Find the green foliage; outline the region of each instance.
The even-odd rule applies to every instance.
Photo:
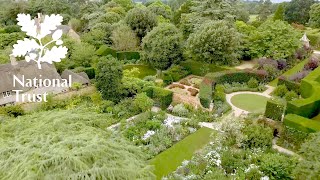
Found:
[[[117,58],[120,60],[139,60],[140,58],[140,52],[134,51],[123,51],[115,53],[117,54]]]
[[[153,27],[157,26],[157,20],[156,15],[146,8],[140,8],[136,7],[136,8],[131,9],[127,14],[125,21],[137,35],[141,40],[147,33],[153,29]]]
[[[200,85],[200,89],[199,96],[200,102],[203,107],[208,108],[210,107],[210,103],[212,102],[212,96],[213,92],[212,85],[213,87],[212,81],[209,81],[211,80],[205,78],[201,84]]]
[[[155,103],[159,105],[162,109],[165,109],[171,104],[173,96],[173,92],[162,88],[156,87],[150,87],[145,89],[146,94],[155,101]]]
[[[92,67],[87,67],[89,68],[84,68],[83,71],[84,72],[88,75],[89,79],[94,79],[95,77],[95,69]]]
[[[46,112],[42,112],[31,115],[21,117],[7,121],[1,124],[0,166],[2,167],[0,171],[0,176],[5,179],[77,179],[85,177],[104,177],[108,179],[128,179],[132,178],[137,179],[153,178],[152,169],[148,166],[143,154],[139,149],[118,136],[113,136],[105,129],[116,121],[104,114],[99,114],[83,109],[77,109],[75,110],[58,110]]]
[[[314,28],[320,28],[320,4],[316,4],[318,3],[314,4],[311,7],[311,9],[309,13],[310,14],[309,25]]]
[[[296,166],[297,160],[287,156],[279,154],[275,154],[267,153],[269,154],[264,154],[261,158],[260,167],[259,169],[267,176],[271,179],[292,179],[292,177],[291,175],[294,168]]]
[[[279,4],[277,9],[274,14],[273,19],[274,20],[282,20],[283,22],[284,18],[284,12],[285,8],[284,10],[284,4],[282,3],[280,4]]]
[[[86,33],[82,34],[81,39],[82,42],[88,43],[92,45],[97,48],[101,47],[103,45],[107,44],[111,44],[111,40],[110,38],[111,32],[105,30],[99,29],[94,29]]]
[[[289,114],[285,116],[284,120],[284,124],[287,126],[294,128],[303,132],[310,133],[316,132],[320,131],[320,123],[317,121],[308,119],[304,117],[294,114]]]
[[[137,49],[137,48],[139,44],[139,40],[137,36],[133,30],[127,25],[123,24],[121,24],[112,31],[111,39],[113,48],[119,51],[128,51]]]
[[[245,148],[253,149],[256,148],[260,148],[264,149],[267,148],[271,148],[272,144],[273,135],[273,131],[272,129],[268,127],[264,127],[263,125],[257,124],[251,124],[250,122],[250,124],[246,126],[243,130],[243,132],[245,136],[243,143]]]
[[[289,91],[294,91],[298,94],[300,94],[300,83],[297,83],[293,81],[288,80],[287,78],[283,78],[279,77],[278,81],[278,85],[277,83],[278,87],[280,85],[285,85]]]
[[[279,97],[284,97],[288,91],[287,87],[284,85],[281,85],[277,86],[275,90],[274,89],[273,94]]]
[[[95,58],[95,51],[96,51],[94,46],[90,44],[86,43],[77,43],[79,44],[75,44],[75,45],[73,48],[72,53],[70,57],[70,60],[76,64],[76,66],[90,67],[93,62],[94,62]]]
[[[82,88],[82,84],[77,82],[73,82],[75,83],[72,83],[71,89],[74,90],[78,91],[79,90]]]
[[[251,88],[257,88],[259,86],[259,82],[254,78],[250,78],[250,80],[248,82],[248,87]]]
[[[315,133],[317,134],[312,134],[310,138],[306,140],[306,142],[302,144],[300,149],[299,151],[303,158],[298,164],[295,169],[293,173],[294,177],[297,179],[317,179],[320,175],[320,161],[319,163],[320,150],[318,145],[320,142],[320,133]]]
[[[298,32],[291,26],[285,22],[279,20],[273,21],[268,20],[264,23],[259,27],[258,27],[256,32],[255,32],[249,37],[250,45],[249,50],[250,48],[250,53],[252,57],[270,57],[274,59],[284,59],[289,57],[295,53],[297,49],[301,46],[300,38],[301,34]]]
[[[187,69],[182,66],[178,65],[173,65],[167,70],[163,72],[163,76],[162,78],[164,83],[167,84],[171,84],[172,82],[176,82],[190,74],[190,73]]]
[[[20,116],[25,115],[25,112],[23,108],[22,110],[22,107],[18,105],[7,105],[9,106],[1,107],[0,108],[0,114],[12,117],[16,117]]]
[[[182,35],[179,31],[174,25],[166,23],[162,23],[147,34],[143,39],[142,50],[143,48],[142,57],[143,59],[156,69],[161,70],[165,70],[173,64],[179,63],[182,58]]]
[[[122,7],[127,11],[128,11],[134,7],[134,5],[132,1],[130,0],[112,0],[112,2],[114,2]]]
[[[142,79],[146,77],[147,76],[152,76],[156,75],[156,70],[149,66],[145,65],[134,65],[128,64],[130,65],[124,65],[123,68],[125,70],[132,70],[133,68],[137,68],[139,71],[139,73],[132,77],[134,77]]]
[[[189,111],[185,106],[184,104],[179,104],[175,106],[174,107],[172,111],[173,113],[181,117],[184,117],[188,115]]]
[[[221,64],[229,65],[237,62],[237,58],[239,57],[238,51],[240,47],[240,39],[239,34],[232,24],[226,21],[210,21],[210,22],[203,24],[197,31],[190,35],[187,41],[187,45],[186,45],[189,55],[198,61],[203,61],[208,63]]]
[[[286,104],[285,106],[285,102],[275,99],[271,99],[273,100],[268,100],[267,102],[265,114],[265,117],[275,120],[280,121],[282,120],[282,116],[284,115]]]
[[[147,96],[146,93],[140,93],[135,96],[134,102],[133,102],[135,106],[136,106],[141,110],[139,111],[143,112],[151,110],[152,107],[154,103],[154,101]]]
[[[210,64],[203,62],[194,61],[190,60],[186,60],[188,61],[183,61],[178,64],[182,66],[186,69],[191,72],[191,74],[199,76],[203,76],[207,74],[207,73],[211,73],[221,71],[226,70],[226,68],[214,65],[215,64]]]
[[[285,101],[291,101],[299,98],[298,94],[294,91],[289,91],[285,94],[284,98],[287,100]]]
[[[113,57],[117,57],[117,52],[108,46],[106,45],[102,45],[96,52],[97,55],[102,56],[112,55]]]
[[[251,45],[249,40],[251,36],[256,30],[257,29],[253,26],[246,23],[242,21],[236,21],[236,24],[235,24],[238,31],[241,35],[242,40],[240,44],[242,46],[240,47],[242,59],[252,59],[251,55],[249,50]]]
[[[74,31],[79,32],[81,31],[83,27],[83,22],[82,24],[81,20],[74,18],[73,18],[69,20],[68,24]]]
[[[301,146],[306,140],[308,138],[309,134],[287,126],[284,126],[280,132],[280,137],[277,141],[277,144],[282,147],[292,150],[295,152],[298,152]]]
[[[309,20],[309,13],[311,5],[316,3],[316,1],[314,0],[292,0],[286,5],[285,10],[285,20],[289,22],[289,23],[293,23],[306,24]]]
[[[4,49],[9,46],[11,47],[12,46],[17,43],[18,40],[24,40],[22,39],[26,36],[22,33],[14,32],[16,33],[0,33],[0,49]]]
[[[173,12],[171,10],[170,6],[169,6],[165,4],[161,1],[159,0],[154,1],[152,4],[151,4],[147,6],[148,9],[155,14],[159,16],[161,16],[167,19],[172,19],[172,16]]]
[[[96,85],[97,89],[101,92],[103,98],[106,99],[117,102],[119,101],[121,97],[119,97],[121,88],[121,82],[123,74],[122,65],[118,60],[110,56],[106,56],[108,57],[104,57],[100,58],[97,67],[96,82],[95,86]]]

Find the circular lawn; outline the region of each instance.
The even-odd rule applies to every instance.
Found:
[[[231,103],[238,108],[252,113],[264,113],[266,105],[268,98],[264,96],[255,94],[236,94],[238,95],[234,95],[231,99]]]

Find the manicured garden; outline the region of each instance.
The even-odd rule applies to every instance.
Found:
[[[241,109],[245,110],[252,113],[264,113],[268,98],[264,96],[255,94],[240,94],[233,96],[231,99],[232,104],[237,107]]]
[[[191,158],[195,152],[203,147],[208,143],[210,142],[210,136],[213,131],[211,129],[207,128],[202,128],[197,131],[191,135],[190,135],[170,148],[160,154],[150,161],[150,165],[151,164],[155,166],[155,170],[154,172],[157,177],[157,179],[161,179],[162,177],[167,175],[173,171],[185,160],[191,159]]]
[[[139,72],[135,77],[142,79],[147,76],[152,76],[156,75],[156,70],[150,66],[146,65],[142,65],[137,64],[133,65],[125,65],[123,68],[123,70],[133,70],[131,69],[136,68],[140,71]]]

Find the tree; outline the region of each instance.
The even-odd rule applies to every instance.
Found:
[[[250,52],[250,47],[251,45],[249,40],[251,35],[256,31],[256,28],[253,26],[249,25],[242,21],[236,21],[236,26],[238,31],[241,35],[242,38],[240,52],[242,58],[240,59],[248,59],[248,60],[252,59]]]
[[[250,53],[251,57],[269,57],[277,60],[281,59],[285,59],[289,57],[295,53],[297,49],[301,46],[300,38],[301,34],[298,32],[291,26],[285,22],[279,20],[273,21],[269,20],[262,24],[249,38],[250,44],[249,49],[250,47]]]
[[[134,7],[133,1],[131,0],[111,0],[114,2],[117,4],[118,4],[122,7],[127,11],[128,11]]]
[[[100,48],[101,45],[107,44],[111,44],[111,38],[110,40],[111,33],[110,31],[99,29],[93,29],[91,30],[83,34],[82,33],[81,40],[83,42],[85,42],[95,46],[96,48]]]
[[[163,1],[158,0],[154,2],[147,7],[150,11],[159,16],[162,16],[167,19],[172,19],[172,13],[173,15],[171,8],[167,5],[162,2]]]
[[[132,8],[128,13],[125,19],[125,21],[137,35],[141,40],[147,33],[153,29],[153,27],[157,26],[157,20],[156,15],[146,8]]]
[[[142,58],[151,65],[155,68],[159,70],[164,70],[171,66],[171,65],[180,61],[182,57],[182,34],[173,24],[163,23],[158,26],[151,31],[143,38],[142,43],[143,41],[142,47],[143,49]]]
[[[240,47],[240,38],[239,34],[235,28],[232,24],[226,21],[210,21],[210,22],[203,24],[197,31],[190,35],[187,41],[187,45],[186,45],[189,55],[194,58],[198,61],[203,61],[208,63],[223,64],[232,64],[237,61],[237,58],[239,55],[238,51]]]
[[[258,16],[259,20],[259,21],[263,21],[267,20],[268,16],[270,16],[272,13],[271,7],[272,3],[270,0],[260,0],[259,5],[260,3],[259,8]]]
[[[316,1],[314,0],[291,0],[287,5],[285,9],[285,20],[289,22],[289,23],[293,23],[306,24],[309,20],[309,14],[310,8],[312,4],[316,3]]]
[[[311,7],[310,14],[309,12],[310,17],[309,21],[309,25],[314,28],[320,28],[320,4],[313,4]]]
[[[282,20],[283,22],[284,18],[284,4],[282,3],[280,4],[279,4],[277,9],[275,13],[274,12],[273,20]]]
[[[319,158],[320,154],[320,150],[319,146],[320,142],[320,133],[315,133],[317,134],[312,134],[310,138],[304,143],[302,144],[300,149],[300,153],[303,158],[298,164],[294,170],[293,174],[296,179],[318,179],[320,176],[320,163]]]
[[[115,49],[120,51],[124,51],[135,50],[139,45],[139,39],[130,27],[124,24],[122,24],[113,30],[111,37],[112,42],[112,44]]]
[[[141,112],[143,112],[151,110],[152,107],[154,103],[154,101],[145,94],[147,93],[141,93],[136,95],[134,100],[133,102],[135,106],[139,108]]]
[[[90,67],[95,57],[95,52],[96,50],[94,46],[90,44],[86,43],[78,43],[74,45],[71,56],[70,55],[70,60],[74,62],[76,66]]]
[[[117,102],[122,98],[120,97],[121,91],[121,81],[123,76],[123,72],[122,65],[119,61],[111,56],[106,56],[108,57],[101,57],[97,65],[96,84],[97,89],[99,90],[102,95],[103,98],[109,100],[116,102]]]

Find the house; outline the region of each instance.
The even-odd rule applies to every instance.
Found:
[[[6,64],[0,65],[0,106],[16,103],[17,93],[16,95],[17,90],[20,91],[19,96],[22,96],[26,94],[38,94],[51,93],[56,94],[61,93],[67,91],[70,87],[52,86],[45,86],[44,84],[46,79],[60,81],[60,82],[67,81],[69,82],[69,75],[71,75],[72,83],[77,82],[83,85],[89,85],[89,81],[83,73],[79,74],[73,72],[68,70],[65,70],[62,78],[57,71],[54,65],[46,63],[42,63],[42,69],[38,69],[36,62],[17,61],[10,64]],[[35,82],[37,83],[32,83],[32,86],[23,86],[13,77],[15,77],[21,81],[24,79],[37,79],[40,80]],[[43,85],[36,84],[41,82]]]

